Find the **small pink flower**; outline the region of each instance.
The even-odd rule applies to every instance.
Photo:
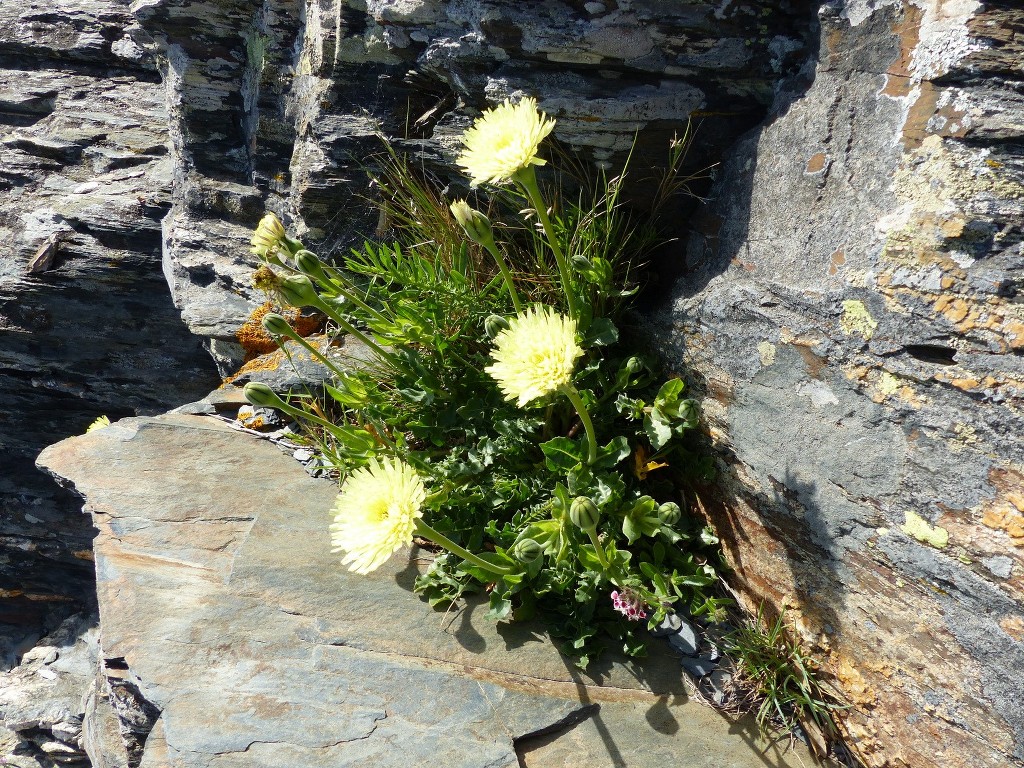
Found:
[[[641,621],[647,619],[647,613],[644,602],[634,593],[629,589],[624,587],[621,593],[618,591],[611,591],[611,596],[614,608],[632,621]]]

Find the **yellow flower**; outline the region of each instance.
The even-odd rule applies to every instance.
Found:
[[[462,138],[464,149],[457,159],[458,165],[464,169],[471,179],[471,185],[475,187],[482,183],[498,183],[511,179],[515,174],[531,165],[542,165],[546,162],[536,156],[539,144],[554,129],[555,121],[538,110],[536,100],[532,98],[525,98],[514,104],[507,100],[497,107],[484,112]]]
[[[251,252],[265,259],[274,252],[286,235],[284,227],[275,214],[267,213],[261,220],[253,234],[251,241]]]
[[[584,352],[576,341],[576,322],[559,314],[549,307],[535,306],[511,320],[507,329],[501,331],[495,338],[495,349],[490,353],[495,362],[485,369],[496,381],[508,400],[517,400],[520,407],[570,384],[576,361]]]
[[[356,573],[365,574],[377,569],[398,549],[411,543],[417,520],[422,514],[421,508],[426,498],[426,491],[422,480],[415,470],[400,460],[385,459],[379,462],[372,459],[369,465],[352,473],[345,482],[335,504],[335,521],[330,527],[333,552],[345,552],[342,563]]]
[[[89,426],[86,431],[87,434],[97,430],[105,428],[111,424],[109,417],[102,415],[93,421]]]

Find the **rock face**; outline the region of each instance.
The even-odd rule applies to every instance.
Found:
[[[48,443],[82,431],[100,414],[154,413],[197,398],[216,384],[213,368],[198,339],[189,334],[169,298],[160,265],[160,222],[170,205],[172,165],[168,149],[164,92],[155,65],[126,35],[133,22],[125,2],[62,1],[56,11],[48,0],[5,0],[0,3],[0,241],[0,470],[0,665],[7,668],[45,628],[47,613],[64,611],[92,591],[91,531],[75,497],[62,492],[33,467],[36,454]]]
[[[326,525],[337,485],[309,478],[298,463],[272,445],[205,417],[171,415],[154,419],[133,419],[48,448],[39,460],[82,493],[98,530],[96,557],[101,624],[100,653],[114,711],[124,723],[126,709],[135,716],[137,752],[97,749],[97,731],[115,730],[96,708],[85,722],[86,743],[95,768],[134,765],[174,768],[378,765],[383,767],[435,763],[463,768],[564,765],[567,753],[586,765],[661,766],[670,755],[697,755],[688,765],[745,768],[764,764],[752,747],[751,722],[730,723],[710,709],[686,700],[679,663],[661,643],[642,667],[608,662],[586,677],[567,664],[550,643],[525,626],[494,626],[476,603],[450,616],[432,610],[409,590],[424,557],[403,552],[366,578],[345,572],[331,553]],[[800,753],[772,757],[775,765],[799,765]],[[540,735],[588,721],[562,739]]]
[[[47,606],[76,598],[87,584],[90,532],[68,496],[29,472],[30,457],[42,444],[81,430],[95,415],[149,412],[199,397],[213,385],[212,367],[187,328],[204,339],[225,375],[248,354],[237,334],[263,300],[249,285],[248,231],[267,207],[282,215],[307,243],[325,253],[375,228],[369,207],[356,202],[382,131],[432,169],[451,159],[456,137],[486,102],[529,92],[559,121],[556,137],[598,162],[615,161],[639,131],[639,163],[653,166],[689,116],[703,121],[694,165],[725,159],[709,203],[698,211],[692,236],[657,268],[681,277],[651,328],[696,381],[722,468],[720,482],[702,496],[736,567],[735,582],[750,603],[787,604],[851,701],[850,735],[869,765],[1004,765],[1024,762],[1023,416],[1022,212],[1021,9],[1011,0],[751,0],[516,3],[509,0],[136,0],[0,0],[1,233],[10,247],[0,256],[0,453],[1,621],[24,629],[44,623]],[[176,518],[154,516],[153,540],[138,520],[97,508],[101,552],[141,535],[143,544],[100,561],[101,591],[121,583],[127,603],[104,617],[106,667],[89,707],[131,726],[127,750],[114,727],[84,735],[99,764],[171,758],[205,764],[260,760],[276,747],[248,738],[256,722],[196,721],[193,743],[175,727],[210,703],[214,684],[186,671],[197,650],[210,679],[226,679],[238,705],[220,712],[264,712],[270,684],[292,684],[285,662],[252,668],[175,608],[171,594],[214,596],[205,618],[224,621],[218,589],[228,583],[268,628],[307,639],[287,647],[253,618],[238,617],[238,646],[248,654],[258,638],[338,684],[353,682],[337,661],[357,659],[375,673],[433,684],[434,662],[397,659],[410,650],[388,634],[382,657],[355,650],[328,593],[343,585],[371,615],[379,607],[355,585],[321,584],[293,614],[266,607],[278,571],[233,571],[258,523],[244,506],[226,515],[200,505]],[[394,717],[366,692],[328,732],[311,730],[287,748],[307,757],[366,747],[404,721],[406,703],[396,693]],[[518,688],[488,715],[510,735],[493,759],[510,760],[512,739],[579,707],[565,702],[522,716],[538,700]],[[175,646],[126,626],[128,610],[190,631]],[[503,661],[480,682],[451,684],[481,706],[510,680]],[[211,459],[202,476],[250,475],[242,463]],[[132,451],[149,444],[121,429],[88,446],[121,436]],[[1,649],[10,662],[19,653],[32,629]],[[315,694],[293,698],[320,722]],[[220,550],[195,539],[194,525],[210,531]],[[154,614],[133,589],[167,609]],[[67,468],[84,489],[90,477]],[[174,574],[152,583],[140,573]]]
[[[832,2],[821,7],[821,49],[802,75],[780,92],[768,120],[734,147],[686,251],[688,270],[664,319],[681,359],[698,380],[723,472],[711,511],[749,601],[793,606],[791,614],[823,652],[853,705],[849,728],[869,765],[1006,766],[1024,761],[1024,308],[1022,121],[1020,103],[1022,13],[1017,3]]]
[[[640,167],[665,160],[669,139],[692,113],[703,120],[708,141],[702,164],[760,119],[770,102],[775,82],[802,60],[813,19],[812,2],[801,0],[746,2],[734,8],[713,2],[681,3],[653,0],[613,3],[550,2],[527,7],[509,0],[457,2],[330,0],[270,0],[257,8],[242,0],[154,0],[135,5],[135,13],[168,87],[169,125],[175,169],[174,206],[164,222],[164,260],[176,303],[192,331],[212,339],[225,371],[237,366],[245,354],[236,336],[246,318],[264,299],[247,286],[254,264],[246,252],[248,233],[266,207],[281,215],[308,245],[326,254],[372,233],[378,221],[368,205],[352,205],[365,194],[366,168],[381,149],[381,134],[392,138],[430,168],[454,158],[454,145],[475,111],[506,96],[530,93],[559,121],[558,138],[600,161],[622,157],[639,131]]]

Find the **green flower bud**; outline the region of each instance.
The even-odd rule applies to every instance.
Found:
[[[660,505],[658,509],[658,517],[662,524],[672,526],[679,522],[681,515],[681,509],[679,505],[673,502],[667,502]]]
[[[296,307],[319,306],[321,300],[308,277],[304,275],[291,275],[282,279],[278,289],[281,298],[290,305]]]
[[[500,315],[492,314],[485,319],[485,333],[489,339],[494,339],[504,330],[510,328],[510,324],[506,318]]]
[[[243,395],[250,404],[260,407],[267,407],[280,409],[286,405],[281,399],[270,387],[265,384],[257,382],[249,382],[243,389]]]
[[[322,282],[326,282],[326,278],[321,261],[316,255],[310,251],[305,249],[300,249],[293,257],[297,268],[301,272],[309,276]]]
[[[486,215],[474,209],[464,200],[457,200],[450,205],[450,210],[469,238],[475,242],[486,247],[493,245],[493,234],[491,224]]]
[[[572,257],[571,262],[574,267],[579,271],[585,271],[593,269],[593,263],[586,257],[582,255],[577,255]]]
[[[271,335],[277,337],[286,336],[290,337],[294,333],[290,325],[284,317],[275,313],[267,313],[262,320],[262,324],[265,330]]]
[[[511,554],[523,564],[528,565],[534,562],[543,555],[543,548],[536,540],[529,538],[524,538],[516,543],[511,550]]]
[[[585,531],[595,531],[600,519],[600,512],[596,505],[590,498],[583,496],[579,496],[574,499],[570,507],[570,520],[577,526]]]
[[[639,357],[633,356],[626,361],[625,366],[630,375],[637,373],[643,369],[643,362]]]

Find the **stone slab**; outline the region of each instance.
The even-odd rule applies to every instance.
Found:
[[[75,485],[100,532],[95,543],[103,660],[127,668],[126,677],[162,713],[143,756],[143,764],[173,768],[223,768],[231,766],[402,766],[427,762],[471,768],[520,765],[515,744],[525,737],[599,715],[616,718],[632,741],[658,737],[659,750],[687,749],[696,733],[743,757],[735,766],[763,765],[736,725],[687,699],[679,663],[660,640],[642,665],[607,659],[584,674],[566,662],[536,627],[497,625],[483,618],[484,606],[471,604],[455,614],[434,611],[410,591],[427,553],[406,551],[370,576],[358,577],[342,569],[330,551],[327,527],[336,485],[310,478],[297,463],[271,444],[209,418],[172,414],[153,419],[127,419],[105,429],[49,447],[40,458],[41,465]],[[570,731],[594,755],[619,753],[595,718],[596,738],[585,729]],[[678,742],[665,740],[653,716],[677,723]],[[631,745],[631,766],[656,765]],[[538,752],[530,766],[559,765]]]

